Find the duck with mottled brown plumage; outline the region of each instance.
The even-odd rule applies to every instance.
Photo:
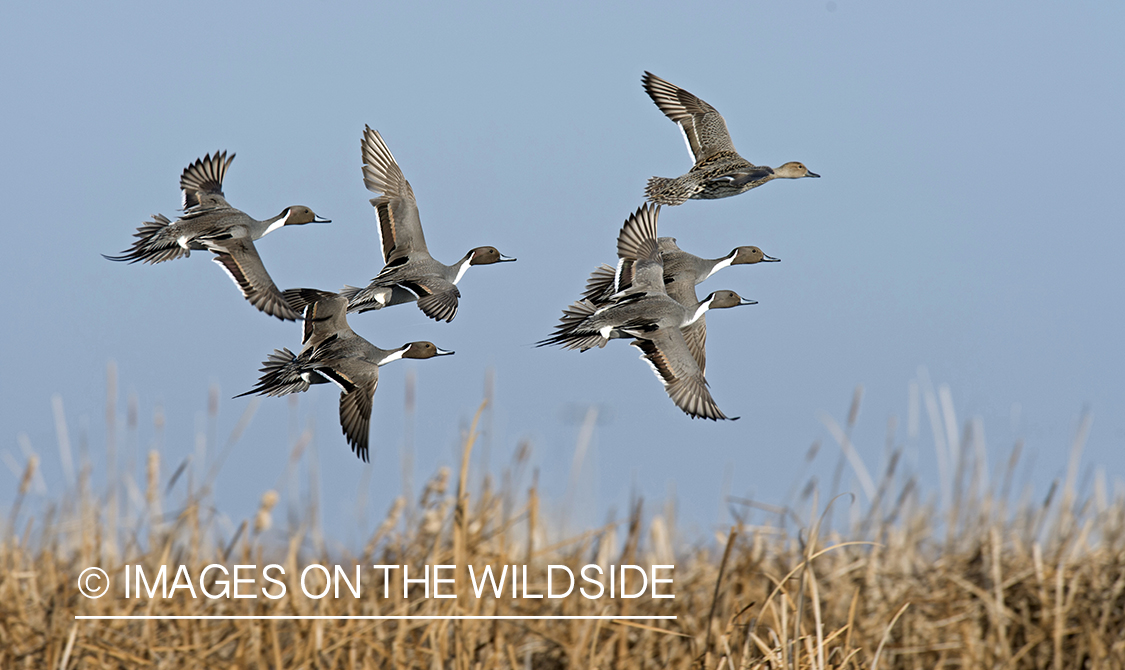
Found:
[[[679,205],[690,199],[715,199],[738,195],[774,179],[783,178],[792,179],[821,176],[810,171],[801,162],[790,162],[775,168],[754,165],[739,155],[733,145],[723,117],[714,107],[690,93],[646,71],[642,79],[644,89],[663,113],[680,126],[694,163],[688,173],[676,178],[652,177],[645,188],[646,200],[665,205]]]

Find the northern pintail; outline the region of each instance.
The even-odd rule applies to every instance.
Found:
[[[639,349],[665,387],[666,392],[680,409],[693,418],[727,419],[711,397],[703,371],[692,355],[681,329],[695,322],[709,309],[727,308],[755,303],[731,291],[716,291],[690,307],[686,307],[670,297],[664,287],[662,262],[656,235],[659,206],[651,207],[645,204],[626,221],[618,236],[618,256],[633,262],[631,287],[614,295],[607,303],[599,306],[584,298],[567,308],[552,336],[539,342],[537,346],[552,344],[583,351],[596,346],[602,347],[615,336],[636,338],[630,343]]]
[[[456,285],[470,266],[512,261],[517,259],[503,256],[494,246],[475,247],[453,265],[446,265],[432,258],[426,246],[416,201],[411,186],[378,132],[367,126],[361,143],[365,186],[371,191],[383,194],[371,200],[377,215],[381,246],[385,266],[366,288],[347,286],[340,292],[349,299],[348,312],[363,312],[414,301],[427,316],[436,320],[452,321],[456,314],[460,292]]]
[[[156,214],[138,229],[134,245],[118,256],[105,256],[108,260],[135,262],[141,261],[152,264],[189,256],[191,250],[205,250],[216,254],[213,260],[225,270],[251,304],[267,314],[285,320],[298,320],[301,312],[286,303],[281,293],[270,277],[254,245],[254,241],[283,226],[331,222],[318,216],[308,207],[297,205],[288,207],[276,216],[261,222],[228,204],[222,190],[222,180],[235,155],[223,151],[197,160],[184,169],[180,179],[183,214],[174,223],[161,214]]]
[[[365,462],[369,460],[369,430],[373,396],[378,385],[379,367],[402,358],[422,359],[455,353],[440,349],[428,341],[410,342],[396,349],[386,350],[376,347],[357,334],[348,326],[346,318],[347,299],[337,294],[301,289],[306,302],[302,350],[296,355],[286,348],[274,351],[263,364],[258,385],[237,397],[253,394],[277,396],[306,391],[311,384],[333,382],[340,388],[340,420],[342,431],[355,454]]]
[[[820,177],[798,162],[789,162],[777,168],[754,165],[740,156],[735,149],[723,118],[714,107],[690,93],[646,71],[642,79],[644,89],[664,114],[680,126],[694,163],[689,172],[677,178],[651,177],[645,189],[646,198],[653,202],[669,205],[679,205],[689,199],[713,199],[734,196],[778,178]]]
[[[678,247],[675,237],[660,237],[657,242],[663,265],[663,279],[668,295],[685,307],[691,308],[700,303],[694,287],[718,271],[732,265],[755,264],[762,262],[777,262],[781,259],[767,255],[757,246],[742,246],[734,248],[728,255],[714,259],[706,259],[684,251]],[[617,268],[604,264],[592,272],[587,282],[583,297],[596,305],[606,304],[615,294],[632,286],[633,260],[620,259]],[[686,342],[701,370],[706,371],[706,317],[703,315],[682,329]]]

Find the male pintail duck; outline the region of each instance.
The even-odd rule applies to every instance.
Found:
[[[411,186],[378,132],[366,127],[362,143],[364,182],[369,191],[383,194],[371,200],[377,215],[382,252],[385,266],[366,288],[347,286],[340,292],[349,299],[348,312],[363,312],[414,301],[427,316],[436,320],[452,321],[456,315],[460,293],[456,285],[470,266],[513,261],[517,259],[503,256],[494,246],[475,247],[453,265],[446,265],[432,258],[426,246],[416,201]]]
[[[660,204],[679,205],[689,199],[714,199],[737,195],[777,178],[820,177],[798,162],[789,162],[777,168],[754,165],[740,156],[735,149],[723,118],[714,107],[690,93],[646,71],[642,79],[644,89],[664,114],[680,126],[694,163],[689,173],[676,178],[651,177],[645,191],[647,200]]]
[[[141,261],[152,264],[188,256],[191,250],[206,250],[215,254],[214,261],[224,268],[248,301],[261,311],[284,320],[300,319],[299,309],[289,306],[267,272],[253,242],[282,226],[330,222],[304,206],[290,206],[274,217],[260,222],[228,204],[222,190],[222,182],[226,171],[235,156],[224,151],[197,160],[184,169],[180,181],[183,214],[174,223],[160,213],[139,228],[133,246],[118,256],[105,256],[108,260],[135,262]]]
[[[332,382],[340,387],[340,421],[343,433],[355,454],[365,462],[369,460],[369,430],[373,396],[378,385],[379,367],[402,358],[422,359],[453,354],[425,341],[408,343],[396,349],[386,350],[374,346],[351,329],[346,322],[347,299],[337,294],[306,289],[301,291],[306,302],[302,350],[296,355],[286,348],[274,351],[263,364],[259,384],[236,398],[254,393],[277,396],[306,391],[311,384]]]
[[[717,291],[688,308],[668,296],[664,287],[662,262],[656,235],[656,226],[659,210],[645,204],[626,221],[618,236],[618,256],[632,261],[632,278],[630,287],[616,294],[606,304],[598,306],[584,298],[567,308],[552,336],[539,342],[538,346],[553,344],[584,351],[595,346],[603,347],[614,336],[635,338],[631,344],[641,350],[643,358],[648,361],[674,403],[691,418],[728,419],[719,409],[710,395],[703,372],[693,356],[681,330],[697,320],[709,309],[727,308],[756,303],[742,298],[732,291]]]
[[[718,271],[732,265],[778,262],[779,258],[771,257],[755,246],[741,246],[734,249],[726,256],[714,259],[706,259],[684,251],[678,247],[674,237],[660,237],[657,242],[663,265],[663,278],[667,294],[685,307],[691,308],[700,303],[694,287]],[[604,264],[592,272],[587,282],[583,297],[595,305],[602,305],[611,300],[613,295],[632,286],[633,260],[620,259],[617,268]],[[686,342],[701,370],[705,372],[706,316],[702,315],[692,323],[682,328]]]

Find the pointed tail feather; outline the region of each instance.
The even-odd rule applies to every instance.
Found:
[[[286,347],[270,354],[260,370],[261,376],[258,384],[250,390],[234,397],[240,397],[253,394],[262,394],[272,396],[279,396],[308,390],[310,383],[304,379],[303,374],[309,371],[303,363]]]
[[[392,287],[372,286],[360,288],[347,285],[340,290],[339,294],[348,299],[347,313],[360,313],[384,308],[390,301],[394,290]]]
[[[151,221],[147,221],[139,227],[134,237],[138,238],[131,247],[117,256],[102,255],[109,260],[133,263],[142,262],[153,264],[188,256],[191,251],[181,246],[176,236],[168,233],[168,228],[172,222],[166,217],[161,214],[154,214]]]
[[[282,295],[288,305],[295,311],[299,313],[303,313],[305,308],[318,300],[336,295],[332,292],[309,288],[294,288],[282,291]]]
[[[593,315],[596,310],[596,306],[587,300],[581,300],[564,309],[560,322],[551,336],[536,343],[537,347],[552,345],[558,345],[568,349],[577,349],[584,351],[595,346],[604,347],[608,340],[597,331],[589,328],[586,324],[589,317]]]

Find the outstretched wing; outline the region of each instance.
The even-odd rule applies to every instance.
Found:
[[[688,348],[691,354],[699,368],[701,373],[705,374],[706,358],[706,341],[707,333],[705,319],[705,315],[700,317],[691,324],[680,329],[683,335]]]
[[[252,241],[247,238],[232,238],[219,243],[207,242],[209,250],[216,254],[214,261],[224,268],[248,301],[258,309],[269,315],[284,320],[297,320],[302,316],[288,304],[285,297],[270,278]]]
[[[404,281],[401,285],[414,293],[418,296],[417,303],[420,309],[429,317],[435,320],[451,322],[456,315],[458,307],[459,289],[452,283],[434,277],[425,277],[415,281]]]
[[[653,334],[651,339],[635,339],[631,344],[641,350],[642,356],[651,366],[671,399],[680,409],[693,418],[703,418],[713,420],[729,419],[720,410],[710,394],[702,371],[691,354],[680,330],[676,328],[664,328]]]
[[[342,431],[353,451],[364,463],[369,460],[369,436],[373,397],[378,385],[378,367],[371,365],[353,364],[346,359],[328,367],[317,368],[319,372],[337,384],[341,389],[339,416]]]

